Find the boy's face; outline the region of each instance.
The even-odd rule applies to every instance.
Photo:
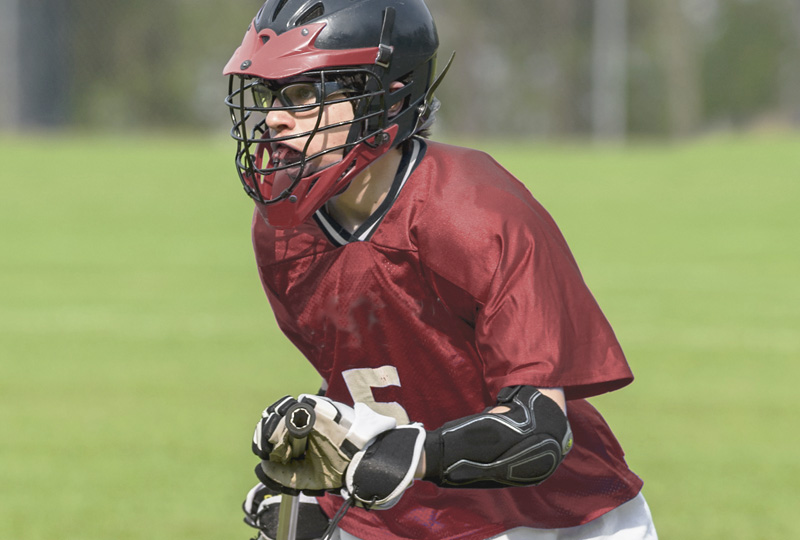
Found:
[[[271,167],[287,165],[300,161],[303,155],[311,156],[320,152],[345,145],[354,116],[353,105],[347,101],[336,101],[344,99],[346,90],[334,85],[324,89],[320,83],[298,82],[291,82],[275,87],[266,99],[272,101],[271,105],[278,108],[267,111],[266,120],[270,138],[289,138],[272,144]],[[324,154],[306,163],[303,175],[306,176],[339,162],[343,157],[345,149],[341,148]],[[326,102],[320,115],[320,96],[324,92]],[[298,172],[298,168],[289,168],[285,171],[293,176]],[[299,107],[294,110],[288,107]],[[324,130],[328,126],[334,126]]]

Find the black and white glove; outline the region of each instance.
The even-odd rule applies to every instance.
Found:
[[[298,400],[313,406],[315,418],[313,428],[307,438],[305,454],[299,458],[293,458],[291,441],[285,422],[285,413],[298,401],[287,396],[266,409],[256,427],[252,447],[254,453],[262,459],[255,472],[263,483],[286,493],[295,494],[300,491],[310,494],[318,494],[330,490],[339,490],[343,485],[343,475],[353,456],[379,434],[395,427],[396,419],[378,414],[365,405],[357,403],[354,408],[324,397],[303,394]]]
[[[424,447],[425,431],[419,423],[397,427],[395,418],[378,414],[363,403],[357,403],[352,407],[321,396],[301,395],[298,400],[313,406],[316,418],[313,429],[308,436],[305,455],[300,459],[291,459],[291,446],[284,420],[285,412],[298,401],[290,397],[283,398],[264,411],[254,433],[253,450],[262,460],[255,472],[263,483],[286,493],[304,492],[309,494],[342,489],[343,496],[352,497],[357,505],[372,508],[387,508],[395,504],[406,488],[411,485]]]
[[[380,434],[364,449],[355,454],[346,472],[342,495],[346,497],[351,496],[357,506],[372,509],[389,509],[397,503],[406,489],[411,486],[424,448],[426,432],[420,423],[415,423],[398,427]]]
[[[260,532],[251,540],[274,540],[277,535],[279,510],[282,494],[260,483],[250,489],[242,506],[245,514],[244,522]],[[327,516],[323,513],[318,504],[316,498],[304,495],[299,495],[298,524],[296,540],[316,540],[323,536],[329,523]]]

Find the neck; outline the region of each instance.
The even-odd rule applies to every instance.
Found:
[[[357,176],[345,191],[329,200],[326,205],[326,209],[338,223],[351,232],[355,231],[369,216],[373,214],[385,199],[392,185],[402,157],[402,151],[398,148],[394,148],[374,162]]]

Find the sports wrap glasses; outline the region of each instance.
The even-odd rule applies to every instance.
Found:
[[[252,86],[252,93],[256,106],[262,109],[267,109],[279,106],[287,107],[294,112],[308,111],[327,101],[327,98],[335,94],[355,91],[340,81],[334,80],[330,81],[311,81],[293,82],[282,85],[278,85],[271,82],[261,81]],[[279,105],[274,105],[277,99]],[[332,99],[331,103],[337,101]]]

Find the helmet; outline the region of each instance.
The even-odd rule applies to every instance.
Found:
[[[431,124],[439,102],[432,95],[442,76],[434,80],[438,37],[433,18],[422,0],[266,0],[250,25],[242,42],[222,72],[229,77],[228,105],[233,123],[231,135],[237,142],[235,163],[246,193],[255,200],[260,213],[275,227],[286,228],[300,225],[329,199],[345,190],[355,176],[381,155]],[[278,110],[317,115],[312,128],[302,133],[281,137],[271,134],[265,120],[268,113]],[[329,126],[322,120],[325,104],[348,102],[353,108],[353,118]],[[316,151],[309,148],[313,137],[331,129],[346,130],[346,143]],[[303,80],[303,92],[312,93],[311,101],[296,102],[286,84]],[[343,158],[321,169],[313,161],[328,153]],[[403,83],[401,88],[389,86],[396,81]]]

